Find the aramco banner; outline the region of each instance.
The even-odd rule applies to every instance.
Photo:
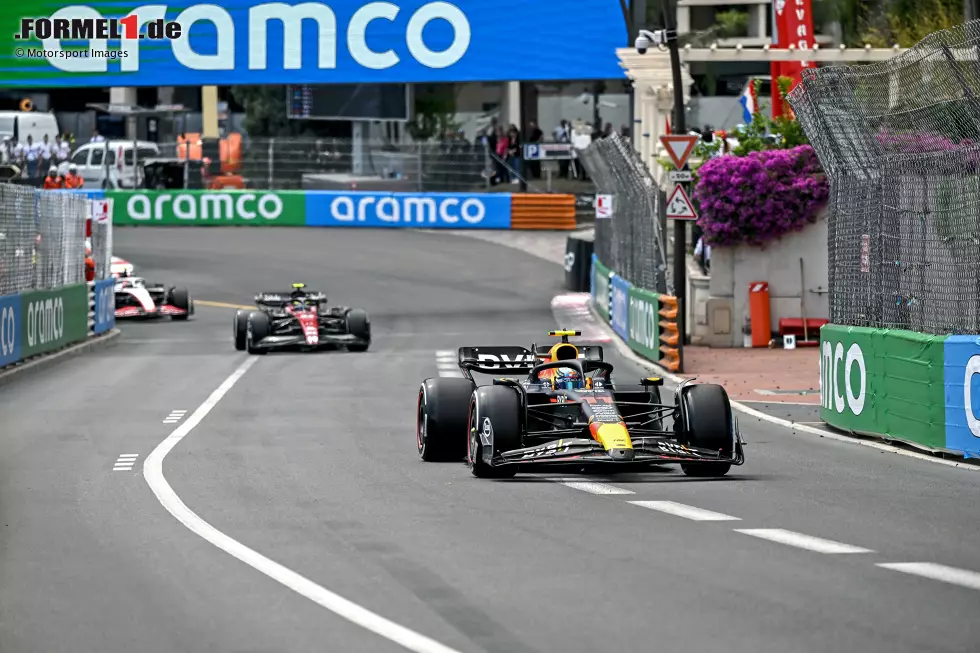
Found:
[[[362,83],[398,83],[622,78],[614,49],[625,46],[627,37],[621,4],[612,0],[498,0],[492,2],[405,0],[386,2],[348,0],[264,2],[256,0],[226,0],[220,3],[143,4],[98,0],[74,4],[40,0],[0,2],[0,77],[6,87],[102,87]]]

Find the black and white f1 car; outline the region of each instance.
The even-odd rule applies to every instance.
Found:
[[[418,392],[417,424],[417,448],[424,461],[466,460],[475,477],[512,477],[518,470],[539,471],[557,467],[578,470],[583,468],[636,469],[677,462],[688,476],[721,476],[744,462],[743,443],[726,391],[720,385],[683,383],[670,404],[661,400],[662,378],[644,378],[634,385],[613,383],[613,365],[603,360],[601,346],[575,346],[568,339],[579,331],[554,331],[549,335],[562,337],[553,347],[460,347],[457,360],[464,378],[426,378]],[[492,385],[477,386],[473,372],[497,376],[508,373],[525,374],[525,379],[495,378]],[[664,419],[672,418],[671,428],[664,428]]]
[[[371,341],[370,321],[366,311],[343,306],[328,306],[325,293],[305,291],[305,284],[295,283],[292,291],[259,293],[254,299],[257,309],[252,311],[242,310],[237,311],[234,318],[234,343],[237,350],[245,350],[253,354],[264,354],[273,349],[289,349],[312,350],[345,346],[348,351],[363,352],[369,348]]]
[[[116,277],[114,286],[115,300],[115,318],[152,318],[168,316],[175,320],[187,320],[194,312],[194,304],[187,289],[150,283],[139,277],[123,275]]]

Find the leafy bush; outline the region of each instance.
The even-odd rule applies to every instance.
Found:
[[[694,197],[700,208],[699,225],[708,244],[719,246],[742,244],[760,245],[793,231],[797,231],[814,222],[820,209],[826,204],[829,196],[829,185],[813,149],[807,144],[786,150],[770,150],[750,153],[745,156],[726,156],[709,160],[700,167]]]

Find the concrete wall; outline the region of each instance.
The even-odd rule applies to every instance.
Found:
[[[769,282],[770,296],[771,328],[776,334],[780,318],[802,318],[801,291],[804,300],[807,318],[829,318],[828,287],[828,235],[826,213],[822,213],[816,223],[799,232],[794,232],[767,244],[764,248],[741,245],[733,247],[713,247],[711,254],[710,297],[705,318],[711,329],[704,343],[718,347],[742,347],[744,321],[748,313],[748,292],[752,282],[765,281]],[[800,258],[803,258],[803,277],[801,281]],[[726,305],[731,311],[723,310]]]

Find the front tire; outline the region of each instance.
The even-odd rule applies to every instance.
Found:
[[[367,351],[370,345],[371,337],[370,322],[369,317],[366,311],[359,309],[351,309],[346,316],[348,332],[363,341],[355,344],[351,344],[347,346],[348,351],[357,352]]]
[[[420,458],[427,462],[437,462],[460,461],[465,460],[468,410],[474,385],[469,379],[447,378],[433,378],[424,380],[419,390],[417,409],[417,445]]]
[[[522,441],[520,419],[521,403],[516,390],[504,386],[481,386],[472,394],[469,411],[467,459],[473,475],[479,478],[512,478],[517,472],[517,465],[493,466],[490,461],[500,453],[519,448]]]
[[[266,354],[267,350],[255,346],[271,334],[271,321],[268,315],[257,311],[253,311],[248,314],[247,320],[246,343],[246,348],[249,354],[260,355]]]
[[[171,292],[171,304],[176,308],[188,311],[183,315],[176,315],[172,316],[172,320],[183,321],[188,320],[193,310],[193,303],[187,288],[174,288]]]
[[[729,398],[723,386],[712,384],[700,384],[683,388],[679,400],[683,419],[675,427],[678,443],[716,452],[727,458],[733,457],[734,447],[734,433],[732,412]],[[686,475],[694,477],[720,477],[726,475],[731,467],[731,463],[726,462],[708,463],[681,464],[681,468]]]
[[[234,337],[234,343],[236,351],[245,351],[246,347],[247,329],[248,311],[239,310],[235,312],[233,329]]]

